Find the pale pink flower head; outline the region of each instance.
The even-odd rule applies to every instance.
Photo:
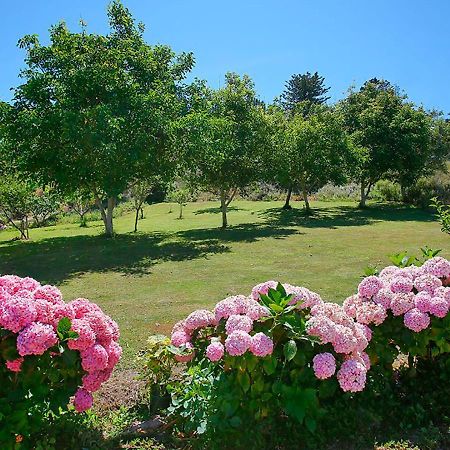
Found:
[[[101,344],[95,344],[80,353],[82,360],[82,365],[83,369],[87,372],[99,371],[107,368],[108,364],[108,354],[106,350]]]
[[[357,348],[358,342],[353,332],[350,328],[340,325],[335,325],[334,330],[334,338],[332,342],[331,342],[335,351],[338,353],[345,353],[343,354],[352,353]]]
[[[379,276],[382,280],[388,281],[393,277],[399,275],[400,272],[401,274],[401,270],[399,267],[395,266],[387,266],[380,271]]]
[[[422,266],[423,272],[430,274],[439,278],[445,278],[450,277],[450,261],[440,256],[436,256],[426,261]]]
[[[21,367],[24,360],[24,358],[22,357],[20,357],[13,360],[7,360],[6,362],[6,366],[10,371],[15,372],[19,372],[21,371]]]
[[[383,288],[373,297],[373,301],[377,304],[382,306],[387,309],[388,308],[390,308],[393,296],[393,294],[391,290],[387,288]]]
[[[378,304],[370,302],[364,302],[357,310],[356,316],[356,320],[360,323],[367,325],[372,323],[377,326],[384,322],[387,316],[386,309],[382,306]]]
[[[91,393],[86,390],[82,388],[79,388],[75,394],[73,402],[76,411],[79,412],[83,412],[91,408],[93,404],[93,397]]]
[[[254,334],[251,339],[250,350],[254,355],[260,357],[264,357],[272,354],[274,346],[273,340],[268,336],[261,332]]]
[[[390,290],[394,293],[408,293],[412,291],[413,287],[413,281],[412,279],[405,276],[396,276],[391,279],[389,284]]]
[[[415,306],[418,310],[424,313],[426,313],[430,312],[431,305],[431,301],[432,297],[429,293],[425,291],[420,291],[422,292],[417,293],[414,298]]]
[[[435,290],[442,286],[441,280],[437,277],[428,273],[425,274],[418,277],[414,280],[414,286],[419,292],[423,291],[427,292],[431,295],[433,295]]]
[[[339,370],[337,374],[337,378],[340,386],[343,391],[348,392],[359,392],[363,390],[365,386],[366,380],[367,370],[364,364],[354,359],[349,359],[344,361]]]
[[[447,302],[444,298],[438,297],[432,297],[430,304],[430,310],[429,312],[435,316],[440,318],[444,318],[447,314],[449,310],[449,306]]]
[[[415,299],[414,293],[400,293],[398,294],[394,294],[392,299],[391,306],[391,310],[395,317],[404,314],[411,309],[415,307],[414,297]]]
[[[323,344],[329,343],[334,341],[336,332],[335,328],[336,324],[332,320],[325,316],[319,315],[310,318],[306,323],[306,331],[308,335],[319,337]]]
[[[313,359],[313,368],[315,376],[319,379],[325,379],[329,378],[335,374],[336,368],[336,361],[334,357],[331,353],[326,352],[324,353],[320,353],[315,355]]]
[[[202,310],[197,310],[188,315],[184,322],[184,327],[190,332],[194,331],[198,329],[207,327],[215,323],[215,318],[212,312],[204,309],[200,309]]]
[[[251,336],[247,332],[238,330],[233,332],[226,338],[225,343],[225,347],[227,352],[232,356],[239,356],[244,354],[250,347],[252,340]]]
[[[251,300],[247,309],[246,315],[251,319],[254,321],[257,321],[262,318],[270,315],[269,310],[258,302]]]
[[[230,334],[235,331],[239,330],[244,331],[248,333],[252,330],[253,326],[253,322],[251,318],[247,316],[237,315],[232,315],[227,319],[225,327],[227,334]]]
[[[232,315],[239,314],[238,306],[235,301],[233,297],[229,297],[225,299],[218,302],[215,307],[214,310],[215,319],[217,322],[224,318],[226,319]]]
[[[424,274],[422,267],[418,267],[414,265],[412,265],[403,269],[406,273],[410,275],[411,280],[413,280],[413,281],[419,276]]]
[[[209,360],[213,362],[217,362],[218,361],[223,357],[224,353],[224,348],[223,344],[219,341],[212,341],[207,347],[206,351],[206,355]]]
[[[430,317],[427,313],[421,312],[418,308],[414,308],[405,313],[403,318],[405,326],[415,332],[419,332],[425,329],[429,326],[430,322]]]
[[[191,336],[186,331],[180,330],[172,333],[171,338],[171,342],[173,346],[179,347],[185,344],[191,340]]]
[[[68,347],[73,350],[77,350],[81,351],[85,350],[90,347],[95,343],[96,337],[94,332],[88,322],[82,319],[73,319],[71,322],[71,330],[78,333],[78,337],[74,339],[69,339],[68,343]]]
[[[19,355],[23,356],[30,355],[42,355],[47,350],[57,344],[58,340],[57,336],[52,326],[36,322],[30,324],[20,332],[17,338],[17,348]]]
[[[237,295],[232,297],[236,308],[236,312],[237,314],[241,314],[243,315],[247,313],[250,302],[253,302],[253,300],[243,295]]]
[[[252,288],[251,296],[254,300],[258,301],[260,300],[260,296],[261,294],[266,295],[268,294],[270,288],[271,289],[276,289],[276,288],[278,284],[275,280],[270,280],[263,283],[261,283],[257,285]]]
[[[437,288],[434,295],[442,298],[446,300],[450,308],[450,287],[445,287],[444,286]]]
[[[27,299],[18,297],[10,297],[7,302],[3,302],[0,306],[0,326],[15,333],[19,332],[21,330],[26,326],[35,321],[37,314],[33,303]]]
[[[355,318],[356,316],[357,311],[358,307],[362,304],[362,301],[358,294],[356,294],[351,296],[344,300],[343,304],[343,308],[346,314],[350,317]]]
[[[383,281],[379,277],[375,276],[368,276],[361,281],[358,287],[358,292],[362,297],[366,298],[370,298],[376,294],[377,294],[379,290],[383,288]]]

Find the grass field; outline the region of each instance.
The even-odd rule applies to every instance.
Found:
[[[191,203],[185,208],[184,219],[178,220],[178,206],[165,203],[146,207],[146,218],[139,222],[140,232],[132,233],[134,216],[130,214],[115,219],[117,238],[107,239],[101,236],[103,229],[101,222],[90,223],[88,228],[80,228],[75,223],[30,230],[31,242],[13,241],[14,231],[0,232],[0,274],[13,273],[32,276],[44,283],[59,285],[66,300],[85,296],[98,304],[120,324],[125,355],[123,366],[131,365],[135,354],[150,333],[169,331],[173,323],[197,307],[209,307],[228,295],[247,292],[258,282],[273,279],[305,286],[320,293],[324,299],[340,302],[355,290],[364,267],[369,264],[384,265],[388,263],[387,255],[403,250],[414,252],[422,245],[443,249],[443,256],[450,257],[450,239],[440,231],[439,226],[431,214],[411,207],[386,205],[373,205],[365,211],[356,210],[353,203],[313,203],[314,216],[305,216],[302,210],[281,211],[282,202],[262,202],[234,201],[229,214],[230,229],[219,230],[220,214],[214,202]]]

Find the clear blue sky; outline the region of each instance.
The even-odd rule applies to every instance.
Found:
[[[250,74],[263,101],[270,101],[282,91],[285,80],[292,74],[317,71],[326,78],[333,101],[342,98],[350,84],[359,85],[371,77],[383,77],[396,84],[416,103],[450,112],[450,0],[351,0],[260,0],[229,0],[225,1],[203,0],[124,0],[136,18],[146,24],[146,38],[148,42],[169,44],[177,51],[193,51],[197,60],[193,75],[207,80],[214,87],[218,87],[227,71]],[[89,31],[104,34],[107,30],[106,7],[108,0],[0,0],[1,21],[0,34],[0,99],[9,100],[11,96],[9,88],[18,84],[18,73],[23,64],[24,53],[16,47],[17,40],[26,33],[37,33],[43,42],[47,42],[48,26],[64,19],[73,30],[79,29],[78,24],[80,17],[87,22]]]

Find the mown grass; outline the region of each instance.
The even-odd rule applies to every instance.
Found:
[[[430,213],[408,206],[374,204],[365,211],[357,210],[352,202],[314,202],[314,215],[307,217],[301,209],[281,211],[282,202],[261,202],[235,201],[229,211],[230,229],[219,230],[220,213],[215,202],[190,203],[184,210],[184,219],[178,220],[178,206],[165,203],[145,207],[146,218],[139,222],[140,232],[132,233],[134,216],[127,214],[117,218],[115,224],[117,235],[114,239],[106,239],[101,235],[103,228],[101,222],[90,222],[88,229],[67,223],[30,231],[30,242],[12,241],[16,234],[9,230],[0,233],[0,273],[13,273],[32,276],[41,281],[58,285],[67,299],[86,297],[100,304],[120,324],[125,352],[124,366],[132,365],[133,357],[151,332],[168,332],[174,322],[198,307],[209,307],[230,294],[248,293],[253,285],[268,278],[305,286],[320,293],[325,299],[340,302],[354,291],[364,268],[369,264],[382,266],[388,263],[388,255],[405,249],[415,254],[420,246],[443,248],[443,256],[450,256],[449,237],[443,234]]]

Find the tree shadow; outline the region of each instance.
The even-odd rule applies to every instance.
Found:
[[[394,205],[378,204],[375,206],[364,209],[358,209],[351,205],[331,206],[326,208],[314,209],[308,214],[305,209],[298,209],[284,210],[280,208],[271,208],[264,211],[259,214],[267,223],[276,227],[279,226],[289,227],[298,226],[309,228],[326,228],[335,229],[340,227],[369,225],[381,221],[416,221],[427,222],[435,220],[429,212],[405,205]]]
[[[194,215],[209,214],[219,214],[221,213],[221,209],[218,205],[218,207],[213,207],[201,209],[194,212]],[[240,211],[247,210],[244,208],[242,208],[234,206],[230,206],[227,208],[227,212]]]
[[[160,233],[154,233],[150,235],[142,234],[129,234],[119,235],[112,239],[108,239],[102,236],[88,236],[84,235],[67,237],[57,237],[27,242],[17,242],[3,246],[0,262],[0,273],[12,273],[22,276],[30,276],[46,283],[57,284],[69,278],[88,272],[104,272],[113,271],[128,275],[142,276],[151,273],[151,267],[162,261],[180,261],[207,257],[208,255],[226,252],[230,249],[214,240],[205,239],[197,242],[182,241],[175,235]]]

